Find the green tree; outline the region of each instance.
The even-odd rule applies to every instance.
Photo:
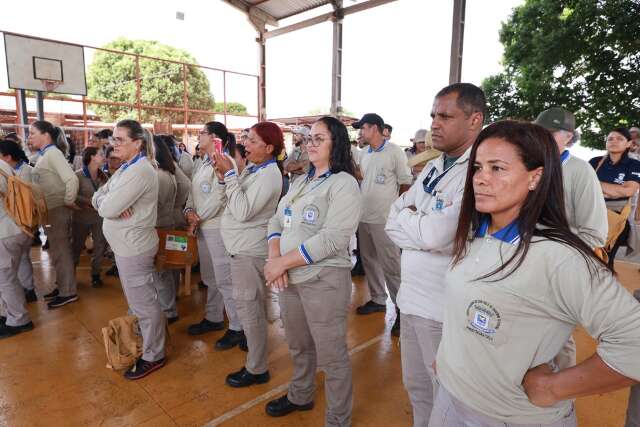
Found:
[[[525,4],[516,8],[500,30],[500,40],[504,47],[504,72],[484,80],[482,85],[489,103],[489,121],[507,118],[531,120],[541,111],[552,106],[562,106],[574,112],[582,133],[582,144],[595,148],[604,148],[604,135],[615,126],[629,126],[640,123],[640,5],[637,0],[526,0]]]
[[[235,102],[227,102],[226,110],[228,114],[232,114],[245,115],[247,114],[247,108],[243,104]],[[224,113],[224,102],[216,102],[214,106],[214,111],[218,113]]]
[[[88,69],[88,98],[136,104],[136,64],[134,56],[98,51]],[[183,65],[174,63],[141,58],[139,62],[141,81],[140,86],[141,103],[148,105],[183,108],[184,102]],[[155,41],[135,40],[120,38],[104,46],[105,48],[159,58],[195,64],[197,60],[186,51],[161,44]],[[188,104],[191,109],[213,110],[214,100],[206,75],[197,67],[187,67],[187,86]],[[130,108],[96,105],[91,106],[104,120],[113,121],[125,118],[137,118],[137,111]],[[170,120],[176,124],[184,121],[184,112],[142,109],[142,120],[146,122],[157,120]],[[190,122],[198,122],[205,119],[202,115],[194,114],[189,117]]]

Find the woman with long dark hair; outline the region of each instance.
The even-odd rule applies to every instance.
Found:
[[[572,399],[629,386],[640,378],[640,305],[616,280],[613,274],[585,242],[571,231],[565,213],[560,160],[556,143],[548,131],[535,124],[506,121],[492,124],[481,132],[471,151],[470,164],[454,246],[454,260],[446,278],[446,299],[443,334],[435,365],[440,385],[429,426],[472,425],[494,426],[507,425],[576,426]],[[553,361],[578,323],[599,341],[597,353],[574,367],[559,371]]]
[[[92,234],[93,248],[91,256],[91,271],[92,279],[91,283],[94,288],[102,287],[103,283],[100,276],[102,262],[107,246],[102,229],[103,221],[91,204],[94,193],[107,182],[108,178],[103,170],[105,159],[102,148],[94,147],[88,147],[83,150],[82,161],[83,167],[75,173],[79,180],[79,190],[76,202],[80,209],[73,212],[72,229],[72,244],[74,260],[74,266],[78,266],[81,252],[84,248],[87,235]]]
[[[634,159],[629,156],[631,145],[631,134],[626,128],[620,127],[612,130],[608,135],[606,141],[607,155],[593,158],[589,162],[596,171],[604,196],[607,208],[619,213],[630,203],[630,199],[637,193],[640,186],[640,161]],[[631,229],[628,219],[624,228],[608,254],[609,266],[613,267],[618,248],[629,245]],[[640,209],[636,209],[635,221],[640,221]]]
[[[179,169],[177,165],[174,161],[168,148],[159,136],[154,136],[155,159],[157,164],[158,184],[157,228],[160,229],[170,230],[175,228],[174,212],[177,193],[176,171]],[[153,283],[157,286],[158,300],[169,324],[175,323],[178,319],[176,303],[176,293],[179,277],[179,273],[176,278],[175,271],[169,270],[163,270],[158,272],[159,280]]]
[[[320,119],[312,126],[307,151],[311,165],[306,177],[296,180],[283,198],[270,222],[268,231],[269,253],[265,274],[268,285],[280,292],[279,299],[286,338],[294,365],[293,379],[287,394],[267,404],[266,411],[270,416],[281,416],[297,410],[307,410],[313,407],[316,366],[325,371],[326,425],[347,426],[351,424],[352,393],[351,367],[346,344],[346,322],[351,293],[351,259],[348,248],[351,236],[356,232],[361,212],[361,196],[355,173],[347,129],[338,119],[326,116]]]
[[[221,234],[225,247],[231,258],[230,262],[232,285],[232,293],[239,319],[244,331],[248,348],[246,364],[242,369],[227,376],[226,383],[233,387],[243,387],[268,382],[270,378],[267,366],[267,318],[265,303],[268,291],[265,286],[264,267],[268,251],[266,238],[268,222],[275,211],[282,188],[282,175],[276,160],[284,148],[283,134],[279,126],[271,122],[260,122],[252,127],[245,145],[247,157],[251,164],[238,176],[231,157],[223,153],[214,152],[213,161],[219,183],[224,183],[226,202],[220,225]]]
[[[177,150],[175,150],[175,138],[171,135],[164,134],[156,136],[157,142],[162,142],[167,148],[172,160],[174,161],[175,167],[174,175],[176,182],[176,195],[173,210],[173,219],[175,228],[184,229],[187,225],[183,213],[187,199],[188,198],[191,186],[191,180],[190,176],[187,176],[178,163],[179,158]],[[179,280],[179,272],[175,270],[177,280]]]
[[[48,211],[48,223],[45,228],[50,248],[55,248],[50,253],[56,273],[56,282],[59,287],[44,297],[49,300],[48,306],[50,310],[78,300],[74,262],[71,241],[72,210],[77,210],[76,199],[79,187],[79,180],[65,158],[68,147],[64,133],[61,128],[53,126],[49,121],[37,121],[31,124],[29,135],[29,142],[38,152],[37,160],[32,173],[32,182],[41,189],[44,195]]]
[[[222,239],[221,230],[221,221],[227,201],[224,182],[218,180],[213,163],[217,147],[223,151],[235,150],[225,125],[219,122],[208,122],[200,129],[199,144],[204,161],[194,172],[190,194],[185,211],[185,216],[191,231],[198,239],[201,278],[207,286],[207,297],[204,316],[200,322],[189,326],[188,331],[189,335],[200,335],[205,333],[224,329],[224,310],[227,314],[229,326],[223,337],[217,340],[214,347],[219,350],[226,350],[239,345],[246,348],[246,340],[233,297],[230,264],[230,259]]]
[[[114,253],[123,289],[131,312],[138,317],[143,343],[143,354],[130,369],[125,372],[125,378],[133,380],[142,378],[165,365],[166,320],[157,297],[158,277],[154,263],[159,241],[156,229],[158,198],[158,175],[152,161],[155,157],[153,139],[136,120],[122,120],[116,124],[113,134],[113,144],[116,156],[124,162],[107,183],[94,194],[92,201],[93,206],[104,219],[103,230],[106,238]]]

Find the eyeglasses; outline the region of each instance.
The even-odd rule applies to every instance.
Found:
[[[134,140],[126,140],[122,138],[118,137],[113,137],[111,143],[114,147],[117,146],[118,146],[126,144]]]
[[[330,141],[332,139],[331,138],[327,136],[317,135],[303,141],[305,144],[310,145],[314,147],[318,147],[326,141]]]
[[[198,134],[203,135],[209,135],[211,134],[207,131],[203,130],[198,132],[200,133]]]

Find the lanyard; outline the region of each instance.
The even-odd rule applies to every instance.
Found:
[[[24,166],[26,163],[24,161],[20,161],[20,162],[16,164],[15,169],[15,170],[19,172]]]
[[[311,175],[307,175],[304,186],[303,184],[298,192],[289,200],[288,207],[292,206],[297,200],[304,196],[308,194],[325,182],[325,181],[333,174],[329,171],[319,176],[322,180],[314,185],[307,191],[303,193],[306,188],[308,183],[313,182],[310,181]]]
[[[123,172],[128,168],[139,161],[140,160],[146,158],[146,155],[144,155],[141,153],[140,153],[134,157],[130,162],[128,162],[121,166],[121,171]]]
[[[443,173],[438,176],[431,182],[431,178],[432,178],[436,171],[436,166],[432,167],[432,168],[427,176],[423,181],[423,188],[426,193],[433,195],[435,186],[439,183],[444,176],[454,167],[456,163],[454,163],[447,169]]]
[[[47,145],[38,151],[38,154],[41,156],[45,154],[45,152],[49,150],[51,148],[56,146],[53,144],[49,144]]]
[[[567,150],[565,150],[561,155],[560,159],[562,165],[566,164],[570,156],[570,152]]]

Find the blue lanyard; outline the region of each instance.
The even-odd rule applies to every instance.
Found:
[[[276,163],[276,160],[272,158],[271,160],[265,162],[260,165],[253,165],[247,168],[248,172],[252,174],[270,165],[271,164]]]
[[[438,176],[432,181],[431,180],[436,171],[435,165],[430,171],[427,176],[423,181],[423,188],[426,193],[434,195],[434,189],[436,186],[449,171],[454,167],[456,163],[454,163],[447,169],[443,173]]]
[[[139,161],[140,160],[146,158],[146,155],[140,153],[134,157],[131,161],[126,163],[121,166],[120,170],[123,172],[128,168]]]
[[[312,168],[306,178],[305,183],[295,195],[290,198],[288,205],[289,207],[295,203],[298,199],[308,194],[317,188],[321,185],[332,175],[331,171],[328,171],[318,177],[318,179],[323,178],[303,194],[301,194],[306,187],[306,185],[313,181],[311,179],[315,170]]]
[[[20,171],[24,165],[27,163],[23,161],[19,161],[21,162],[17,163],[14,169],[17,171]]]
[[[569,150],[565,150],[561,155],[560,159],[562,165],[566,164],[570,156],[570,154]]]
[[[56,146],[53,144],[49,144],[47,145],[38,151],[38,154],[42,156],[43,154],[44,156],[45,152],[49,150],[51,148]]]

